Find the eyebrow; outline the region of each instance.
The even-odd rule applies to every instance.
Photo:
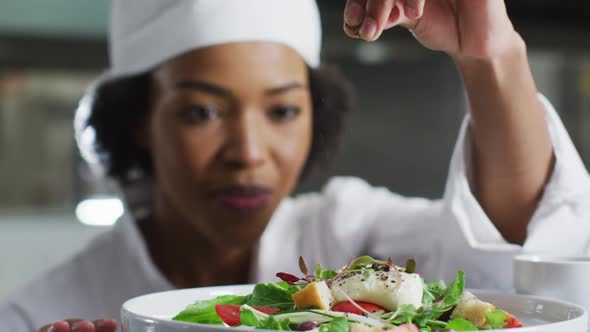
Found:
[[[184,90],[200,90],[204,92],[222,97],[232,97],[232,93],[227,89],[221,86],[200,81],[194,80],[184,80],[176,83],[175,86],[177,89]]]
[[[280,94],[293,90],[303,89],[307,87],[306,86],[302,84],[295,82],[278,87],[269,89],[265,93],[267,96],[271,96]]]
[[[214,84],[196,80],[184,80],[176,83],[175,87],[182,90],[187,89],[193,89],[200,90],[204,92],[222,97],[229,98],[233,97],[232,93],[229,89],[222,86]],[[265,95],[270,96],[274,96],[280,94],[293,90],[303,89],[307,87],[300,83],[296,82],[292,82],[287,84],[269,89],[265,91]]]

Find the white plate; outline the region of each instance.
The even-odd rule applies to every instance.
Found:
[[[222,295],[243,295],[248,294],[253,290],[253,285],[244,285],[242,286],[228,286],[187,289],[170,291],[145,295],[129,300],[123,304],[122,313],[123,332],[229,332],[238,330],[220,326],[178,322],[169,320],[188,305],[199,300],[206,300]],[[560,301],[524,295],[506,294],[475,290],[474,293],[483,300],[494,304],[500,309],[506,310],[522,320],[527,327],[509,331],[530,332],[553,332],[557,331],[578,332],[586,332],[588,316],[585,310],[579,306]]]

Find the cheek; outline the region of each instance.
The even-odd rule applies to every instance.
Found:
[[[194,128],[180,125],[173,119],[163,117],[160,119],[156,119],[155,125],[152,126],[152,154],[159,177],[176,177],[187,180],[186,179],[198,177],[200,173],[204,173],[209,161],[212,159],[215,152],[215,147],[220,136],[214,133],[215,128]]]
[[[311,112],[307,111],[302,113],[298,119],[291,124],[277,130],[277,136],[273,141],[273,154],[281,168],[281,172],[285,176],[289,177],[290,182],[295,182],[301,172],[309,154],[312,138],[312,121]]]

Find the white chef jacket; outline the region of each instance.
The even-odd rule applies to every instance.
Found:
[[[451,162],[445,193],[441,200],[402,197],[383,188],[376,188],[357,178],[333,178],[320,193],[305,194],[282,202],[259,241],[257,254],[251,270],[253,282],[276,281],[275,272],[298,273],[297,261],[301,254],[311,266],[321,262],[325,267],[339,268],[356,256],[367,254],[382,258],[391,257],[395,263],[402,265],[407,258],[416,258],[418,270],[429,280],[439,279],[452,280],[457,270],[465,270],[468,288],[510,289],[512,282],[512,256],[523,251],[567,255],[590,254],[590,178],[556,112],[547,100],[541,96],[556,159],[555,166],[540,203],[528,227],[528,236],[523,247],[507,243],[485,214],[470,190],[469,173],[469,143],[468,118],[464,122]],[[11,296],[0,308],[0,330],[15,332],[35,331],[43,325],[61,319],[74,317],[88,319],[119,318],[121,305],[127,299],[147,293],[173,289],[173,285],[162,275],[151,260],[145,244],[132,218],[126,216],[109,232],[98,237],[72,259],[58,266]]]

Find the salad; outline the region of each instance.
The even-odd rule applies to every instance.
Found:
[[[311,272],[300,256],[299,265],[302,273],[301,277],[284,273],[277,273],[278,283],[257,284],[251,294],[243,296],[235,295],[223,295],[210,300],[194,302],[172,319],[173,320],[198,323],[248,327],[260,329],[330,332],[380,332],[405,324],[414,324],[422,331],[471,331],[523,327],[516,317],[481,300],[465,289],[465,276],[463,271],[458,271],[456,279],[447,285],[441,280],[429,283],[415,271],[416,262],[410,259],[404,267],[394,265],[391,260],[383,261],[367,256],[361,256],[338,270],[324,269],[320,264]]]

